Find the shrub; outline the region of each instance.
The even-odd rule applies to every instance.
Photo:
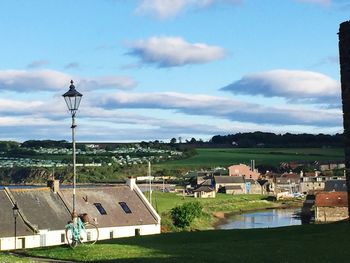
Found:
[[[190,225],[195,218],[200,216],[202,213],[202,207],[200,203],[198,202],[190,202],[183,204],[184,205],[174,207],[171,211],[171,215],[173,222],[176,227],[182,228],[190,226]]]

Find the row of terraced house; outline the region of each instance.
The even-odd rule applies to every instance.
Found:
[[[50,180],[48,186],[50,187],[21,189],[19,188],[5,188],[0,190],[0,250],[10,250],[16,248],[30,248],[44,246],[58,245],[67,243],[65,232],[65,225],[71,220],[72,204],[72,188],[60,189],[58,180]],[[88,214],[89,218],[99,227],[99,240],[106,239],[139,235],[147,235],[160,233],[160,217],[145,197],[138,187],[134,178],[129,178],[126,184],[108,187],[77,188],[76,199],[76,209],[78,214]],[[16,220],[16,230],[14,224],[13,208],[16,204],[18,208],[18,216]]]

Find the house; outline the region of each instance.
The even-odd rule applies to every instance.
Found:
[[[343,163],[321,163],[323,164],[319,164],[319,169],[322,171],[332,170],[337,169],[341,169],[345,168],[345,164]]]
[[[253,179],[247,179],[245,180],[246,184],[246,193],[249,194],[262,194],[262,187],[259,183],[259,182]]]
[[[325,182],[325,188],[324,190],[328,192],[334,191],[337,192],[345,192],[347,191],[346,180],[344,179],[342,180],[329,180]]]
[[[246,187],[245,180],[243,176],[214,176],[215,188],[216,192],[222,192],[228,194],[245,194],[246,192]]]
[[[315,222],[330,222],[339,221],[348,218],[348,199],[347,192],[323,192],[316,194],[315,203]]]
[[[9,250],[15,248],[14,221],[12,209],[16,203],[20,211],[17,219],[16,248],[28,248],[63,244],[67,242],[65,238],[65,226],[71,218],[72,204],[72,188],[59,189],[59,184],[55,181],[48,184],[52,187],[25,189],[8,189],[0,190],[0,250]],[[129,178],[126,185],[121,185],[109,187],[102,187],[76,188],[76,209],[78,214],[87,213],[91,221],[99,227],[99,240],[137,235],[160,234],[160,217],[149,203],[136,184],[134,178]]]
[[[15,243],[17,249],[24,248],[29,248],[43,246],[57,245],[65,243],[65,232],[64,227],[71,218],[69,210],[64,205],[59,196],[48,188],[16,189],[6,188],[0,191],[3,199],[0,203],[1,216],[0,233],[0,246],[1,250],[15,249]],[[19,230],[17,226],[16,241],[14,231],[14,218],[11,210],[16,202],[18,209],[17,225],[21,225]]]
[[[260,175],[260,173],[248,166],[244,164],[240,164],[238,165],[232,165],[228,167],[229,172],[229,176],[244,176],[244,178],[248,179],[252,179],[256,180],[259,179]]]
[[[200,186],[196,188],[193,191],[195,199],[196,198],[214,198],[216,197],[216,193],[215,188],[205,185],[200,185]]]
[[[278,193],[283,192],[287,192],[290,194],[297,192],[299,192],[300,188],[299,190],[300,175],[295,173],[290,173],[284,173],[279,177],[275,178],[275,192]]]
[[[300,192],[305,193],[303,194],[312,193],[316,191],[324,191],[325,189],[325,184],[327,180],[327,177],[325,176],[301,176],[300,179]]]

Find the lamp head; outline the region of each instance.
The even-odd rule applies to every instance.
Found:
[[[78,109],[82,98],[82,94],[78,92],[75,88],[73,80],[71,80],[71,84],[68,91],[62,95],[64,98],[68,108],[72,115],[73,116],[74,116]]]

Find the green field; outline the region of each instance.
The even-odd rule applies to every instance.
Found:
[[[344,161],[344,150],[341,148],[233,148],[211,149],[199,148],[195,150],[199,153],[187,159],[171,161],[166,162],[156,165],[156,167],[167,167],[171,169],[180,168],[188,168],[193,169],[207,167],[214,167],[221,166],[226,167],[233,164],[244,163],[249,164],[251,160],[255,160],[256,165],[267,164],[277,166],[280,162],[299,161],[305,161],[309,162],[318,161]]]
[[[194,232],[186,232],[118,239],[102,241],[93,246],[81,246],[73,250],[65,246],[57,247],[32,249],[24,252],[30,255],[85,262],[143,262],[147,263],[154,262],[192,262],[266,262],[348,262],[350,251],[348,247],[350,240],[350,226],[348,221],[334,224],[297,226],[269,229],[233,230],[217,230]]]

